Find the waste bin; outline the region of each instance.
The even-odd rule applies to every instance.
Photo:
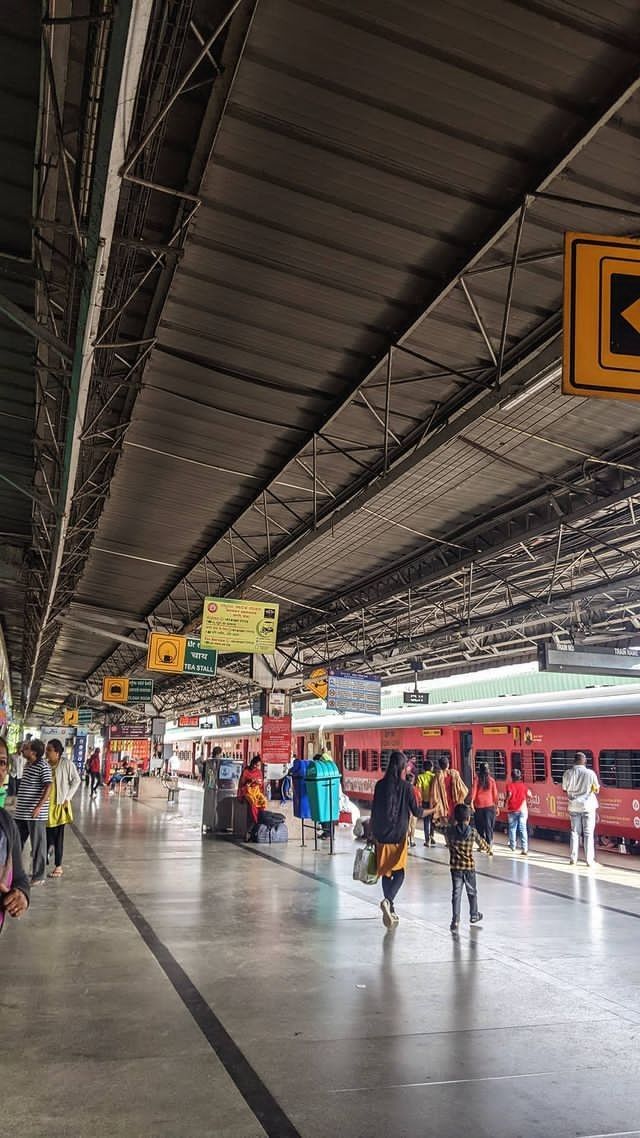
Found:
[[[310,760],[305,776],[305,780],[311,817],[316,823],[324,823],[337,822],[339,815],[340,773],[335,763],[331,760],[325,758]]]
[[[312,817],[308,796],[306,781],[307,772],[310,764],[310,760],[304,759],[295,759],[290,770],[293,792],[293,813],[296,818],[304,819],[308,819]]]

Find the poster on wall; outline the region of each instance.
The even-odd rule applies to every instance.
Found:
[[[200,644],[202,648],[215,648],[220,653],[256,653],[269,654],[275,652],[276,647],[279,607],[275,602],[262,603],[240,599],[226,599],[207,596],[204,600]]]
[[[261,756],[264,764],[274,765],[288,764],[291,758],[292,734],[292,725],[291,716],[275,717],[265,716],[262,721],[261,742]]]

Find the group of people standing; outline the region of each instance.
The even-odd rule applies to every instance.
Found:
[[[435,828],[442,832],[449,851],[452,886],[452,932],[459,928],[462,892],[466,889],[472,925],[484,918],[479,910],[474,858],[475,847],[492,856],[496,818],[500,807],[498,787],[485,762],[480,762],[470,791],[459,772],[451,768],[447,757],[440,757],[435,771],[430,760],[415,781],[408,769],[408,758],[403,752],[393,751],[383,777],[375,785],[371,819],[371,830],[375,843],[377,872],[382,881],[383,898],[381,905],[383,922],[388,929],[399,922],[394,902],[404,881],[409,847],[417,820],[423,818],[425,846],[435,846]],[[594,832],[599,784],[583,753],[577,752],[574,764],[563,776],[563,788],[567,794],[571,833],[570,864],[576,864],[582,839],[587,866],[594,864]],[[514,768],[505,788],[504,808],[507,812],[509,849],[514,853],[520,844],[521,855],[528,856],[528,809],[531,793],[524,783],[520,769]]]
[[[22,743],[17,754],[10,757],[5,740],[0,740],[0,786],[4,785],[14,799],[13,820],[5,811],[4,830],[13,850],[13,827],[18,833],[21,852],[29,840],[31,859],[30,885],[35,886],[44,883],[50,854],[54,862],[47,876],[57,879],[63,875],[63,862],[65,827],[73,821],[72,801],[81,783],[79,772],[71,759],[66,756],[62,742],[54,737],[46,745],[39,739],[31,738]],[[3,871],[3,863],[0,857],[0,879]],[[12,851],[11,858],[13,867],[16,859]],[[0,805],[4,806],[7,794]]]

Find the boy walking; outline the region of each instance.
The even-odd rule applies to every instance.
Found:
[[[476,924],[483,920],[483,915],[478,909],[478,902],[474,855],[474,844],[489,856],[493,856],[491,848],[470,824],[470,808],[464,804],[457,804],[454,809],[454,820],[447,830],[447,840],[450,856],[450,869],[452,881],[452,918],[450,930],[455,933],[459,928],[462,894],[466,888],[470,911],[470,924]]]

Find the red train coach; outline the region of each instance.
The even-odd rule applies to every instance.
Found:
[[[345,722],[341,730],[333,719],[321,727],[343,772],[343,783],[346,794],[364,801],[371,800],[375,783],[385,770],[392,749],[404,750],[419,774],[426,760],[446,756],[470,787],[476,765],[484,760],[496,779],[503,800],[505,783],[517,767],[531,789],[530,822],[544,829],[568,829],[567,800],[562,791],[562,775],[579,750],[585,752],[600,781],[598,835],[640,840],[640,713],[640,690],[634,687],[607,693],[580,692],[570,696],[549,695],[478,702],[471,705],[451,705],[427,712],[401,712],[374,719]]]

